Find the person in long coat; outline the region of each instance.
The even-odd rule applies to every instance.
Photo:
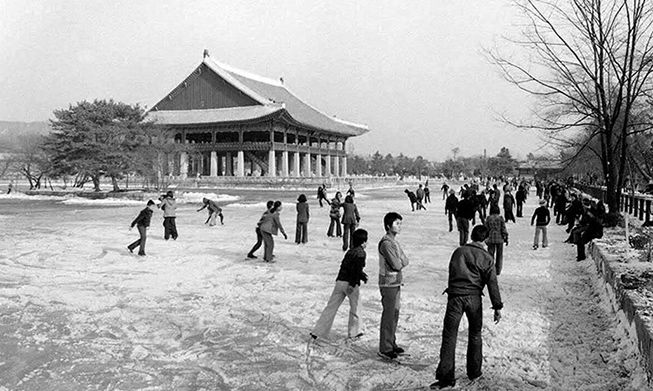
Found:
[[[342,247],[343,251],[347,251],[350,246],[353,246],[353,238],[352,234],[356,228],[360,220],[360,216],[356,205],[351,195],[345,196],[345,201],[343,205],[343,213],[342,217],[343,233],[343,245]]]
[[[309,210],[309,204],[307,203],[307,199],[305,195],[301,194],[298,198],[296,206],[297,214],[296,226],[295,241],[297,244],[304,243],[308,242],[308,224],[310,215]]]
[[[337,192],[335,196],[332,200],[330,205],[331,207],[329,216],[330,218],[330,223],[327,234],[328,237],[334,237],[334,229],[335,227],[337,237],[342,237],[342,228],[340,222],[340,209],[342,205],[342,196],[341,192]]]
[[[516,220],[513,212],[513,208],[515,204],[515,200],[513,196],[512,195],[510,190],[509,190],[504,193],[503,201],[504,213],[505,221],[507,222],[509,221],[516,222]]]

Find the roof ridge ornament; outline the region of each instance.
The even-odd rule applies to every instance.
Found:
[[[209,55],[209,51],[208,49],[204,49],[203,54],[203,58],[211,57]]]

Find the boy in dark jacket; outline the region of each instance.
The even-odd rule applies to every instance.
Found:
[[[468,323],[468,341],[466,371],[469,379],[474,380],[482,375],[482,330],[483,322],[482,293],[486,285],[487,286],[494,313],[494,322],[498,323],[501,318],[501,311],[503,307],[494,264],[492,257],[485,249],[483,242],[488,237],[488,230],[485,226],[479,225],[472,230],[471,238],[473,243],[464,245],[455,250],[450,259],[448,285],[446,291],[448,298],[442,334],[442,343],[440,353],[440,361],[436,371],[437,382],[431,384],[430,388],[435,389],[455,386],[455,353],[459,324],[464,313],[467,317]]]
[[[345,255],[341,264],[334,289],[328,302],[310,335],[314,339],[326,337],[329,333],[333,323],[336,313],[346,296],[349,300],[350,306],[348,328],[348,338],[358,338],[364,334],[360,330],[360,318],[359,314],[360,292],[360,281],[367,282],[368,278],[364,271],[366,255],[365,250],[368,238],[368,234],[366,230],[358,229],[353,234],[353,246]]]
[[[127,247],[131,254],[135,248],[139,247],[138,255],[145,256],[145,248],[147,233],[147,229],[150,224],[154,206],[155,204],[153,200],[149,200],[146,207],[139,214],[134,220],[131,224],[130,230],[136,225],[139,232],[140,238],[128,246]]]
[[[550,221],[550,213],[546,205],[546,200],[541,199],[539,202],[539,207],[535,211],[531,219],[531,225],[536,224],[534,239],[533,249],[537,250],[539,243],[539,239],[540,231],[542,234],[542,247],[545,248],[548,246],[547,231],[547,227]]]

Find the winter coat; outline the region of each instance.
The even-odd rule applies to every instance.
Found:
[[[297,216],[297,222],[300,223],[307,223],[309,220],[310,215],[309,212],[309,204],[306,202],[299,202],[296,204]]]
[[[387,233],[380,241],[378,245],[379,259],[379,287],[397,287],[403,285],[403,278],[402,269],[408,265],[409,261],[399,244],[394,237]]]
[[[343,209],[342,220],[341,219],[342,224],[357,224],[360,220],[360,216],[356,204],[346,202],[342,204]]]

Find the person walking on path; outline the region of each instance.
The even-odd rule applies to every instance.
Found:
[[[343,229],[343,245],[342,247],[343,251],[347,251],[348,248],[353,245],[353,236],[352,234],[356,228],[360,220],[360,216],[356,204],[354,203],[354,199],[351,195],[347,195],[344,202],[343,207],[342,223]]]
[[[549,210],[546,205],[547,204],[546,200],[542,199],[539,202],[539,207],[535,211],[531,219],[531,225],[536,224],[534,238],[533,249],[536,250],[538,249],[539,241],[539,236],[542,232],[542,247],[545,248],[548,246],[547,227],[550,221],[550,214]]]
[[[383,223],[386,233],[378,244],[379,260],[379,287],[381,295],[382,311],[380,330],[379,353],[382,357],[393,359],[404,353],[404,349],[398,346],[396,342],[396,332],[400,309],[400,291],[403,284],[403,269],[410,264],[396,237],[402,230],[402,216],[395,212],[390,212],[385,215]]]
[[[449,232],[453,232],[453,220],[457,219],[457,215],[458,205],[459,201],[455,194],[455,190],[450,188],[449,195],[445,202],[445,213],[448,217],[449,228]]]
[[[327,185],[323,184],[318,188],[317,192],[317,196],[320,207],[323,207],[323,200],[327,205],[331,205],[327,198],[326,186]]]
[[[457,224],[457,228],[459,232],[459,243],[461,246],[467,243],[469,235],[470,222],[474,217],[475,213],[475,209],[474,204],[469,196],[469,192],[463,192],[463,198],[458,204],[456,220]]]
[[[516,224],[516,220],[513,212],[513,208],[515,204],[515,200],[511,193],[509,189],[504,193],[503,203],[504,211],[504,217],[506,222],[511,221]]]
[[[296,206],[297,216],[296,223],[295,242],[298,244],[303,243],[307,243],[308,239],[308,224],[310,216],[309,209],[309,205],[307,202],[307,198],[303,193],[298,197]]]
[[[258,257],[254,253],[261,247],[263,240],[262,235],[260,230],[260,226],[263,221],[265,216],[274,205],[274,201],[268,200],[266,206],[266,210],[261,217],[258,222],[255,230],[257,237],[257,241],[248,253],[247,257],[251,259],[255,259]]]
[[[211,200],[207,198],[203,198],[202,203],[203,201],[203,206],[196,211],[199,212],[207,207],[208,213],[208,217],[205,223],[206,224],[208,223],[209,226],[216,226],[216,220],[217,216],[220,216],[221,225],[224,225],[224,217],[222,213],[222,209],[216,201]]]
[[[517,208],[516,206],[516,217],[520,218],[523,217],[523,205],[526,201],[527,197],[527,192],[524,186],[520,185],[517,191],[515,196]]]
[[[264,245],[264,262],[274,263],[275,262],[273,258],[274,246],[274,242],[273,235],[277,235],[280,230],[286,240],[287,239],[287,235],[281,223],[279,215],[282,209],[282,203],[279,201],[275,201],[272,208],[270,209],[268,213],[263,215],[260,225],[260,229]]]
[[[150,199],[145,206],[147,207],[140,211],[139,215],[134,219],[130,227],[130,231],[135,226],[137,227],[140,236],[139,239],[127,246],[127,247],[131,254],[135,248],[139,247],[138,255],[142,256],[146,256],[145,249],[146,242],[147,236],[147,229],[149,228],[151,220],[153,213],[155,202]]]
[[[368,237],[368,232],[362,229],[358,229],[352,233],[352,248],[345,255],[341,263],[335,286],[328,302],[311,333],[310,336],[314,339],[327,337],[332,327],[337,312],[345,297],[349,299],[350,307],[348,325],[348,338],[358,338],[362,336],[360,324],[360,289],[361,281],[367,283],[368,277],[364,271],[366,258],[366,254],[365,249],[367,245]]]
[[[174,197],[174,192],[169,190],[166,194],[160,197],[161,205],[160,203],[159,208],[164,212],[163,214],[164,220],[163,224],[164,228],[164,239],[168,240],[171,236],[174,241],[178,238],[178,234],[176,224],[176,215],[177,203]]]
[[[442,343],[440,351],[440,359],[436,372],[436,382],[430,385],[431,389],[450,387],[455,386],[455,354],[459,324],[464,314],[467,318],[468,324],[468,339],[466,372],[469,379],[474,380],[482,375],[482,337],[483,315],[482,301],[483,289],[487,286],[494,313],[494,322],[498,323],[501,319],[501,311],[503,307],[494,263],[490,254],[485,250],[483,242],[488,236],[487,226],[479,225],[472,230],[472,243],[460,247],[453,252],[449,265],[448,287],[445,291],[448,297],[442,332]]]
[[[335,229],[337,238],[342,236],[342,228],[340,222],[341,213],[340,215],[340,209],[342,205],[342,196],[341,192],[337,192],[335,196],[332,200],[330,204],[331,207],[329,215],[330,219],[330,223],[327,234],[328,237],[334,237],[334,227]]]
[[[504,244],[507,246],[509,242],[509,236],[507,231],[505,222],[502,216],[500,216],[500,210],[498,206],[494,205],[490,209],[490,215],[486,220],[484,224],[488,229],[488,238],[486,239],[487,249],[490,254],[493,258],[495,264],[497,277],[501,274],[503,263],[503,249]]]

